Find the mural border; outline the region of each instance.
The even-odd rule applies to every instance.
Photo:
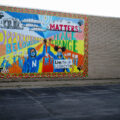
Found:
[[[85,39],[84,50],[85,54],[84,55],[84,72],[82,73],[22,73],[18,74],[14,73],[10,74],[12,73],[0,73],[0,78],[18,78],[16,77],[21,78],[30,78],[43,77],[47,78],[50,77],[48,78],[53,77],[82,77],[80,78],[88,77],[88,16],[86,15],[74,14],[70,13],[56,12],[44,10],[33,9],[23,8],[14,7],[0,6],[0,10],[3,11],[17,12],[24,13],[36,14],[45,15],[54,16],[63,17],[80,19],[84,19],[85,23],[84,30],[84,38],[85,36],[84,41]]]

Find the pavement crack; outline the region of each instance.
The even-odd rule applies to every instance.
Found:
[[[51,117],[55,116],[53,115],[55,114],[51,111],[53,110],[48,109],[42,102],[34,98],[38,97],[38,94],[37,94],[31,90],[25,89],[24,89],[24,92],[22,92],[19,88],[17,91],[24,94],[25,95],[30,99],[39,105],[41,105],[39,106],[43,108],[42,109],[46,111],[49,115]],[[31,94],[31,93],[35,95],[37,97],[33,97]],[[25,90],[27,91],[26,93]]]

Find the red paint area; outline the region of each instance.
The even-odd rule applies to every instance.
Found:
[[[6,55],[6,45],[0,45],[0,50],[1,48],[0,55],[1,56]]]
[[[51,65],[50,63],[50,55],[49,58],[49,62],[46,66],[45,63],[45,58],[43,58],[43,63],[42,72],[53,72],[53,68],[54,70],[53,65],[53,60]]]
[[[52,64],[50,64],[50,55],[48,55],[49,60],[48,64],[45,64],[45,59],[47,56],[44,57],[43,60],[42,72],[53,72],[53,68],[54,70],[53,65],[53,61],[52,59]],[[47,45],[46,47],[46,52],[47,50]]]

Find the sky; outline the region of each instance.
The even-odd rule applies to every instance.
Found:
[[[99,16],[112,17],[116,17],[120,18],[120,0],[89,0],[0,0],[0,5],[9,6],[25,8],[29,8],[38,9],[54,11],[63,12],[72,13],[76,13],[88,15]]]

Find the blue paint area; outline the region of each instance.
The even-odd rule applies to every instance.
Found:
[[[14,55],[13,59],[13,63],[17,64],[16,63],[16,57]]]
[[[52,64],[53,60],[53,58],[50,58],[50,64]]]
[[[18,61],[19,67],[23,68],[23,59],[20,57],[18,57]]]
[[[28,59],[25,59],[25,60],[22,71],[24,73],[37,73],[39,68],[39,63],[40,59],[41,59],[45,56],[46,52],[46,47],[44,44],[43,48],[43,52],[37,56],[36,49],[34,48],[28,48]]]
[[[6,65],[5,68],[7,69],[12,66],[11,65],[9,62],[9,61],[6,61]]]
[[[23,25],[27,24],[21,21],[25,19],[30,19],[42,21],[42,20],[44,17],[44,15],[33,14],[23,13],[13,12],[9,12],[7,11],[6,13],[15,18],[19,19]],[[74,23],[76,23],[80,22],[80,24],[84,24],[84,20],[80,19],[75,19],[63,17],[51,16],[53,17],[50,16],[46,16],[52,20],[52,23],[54,21],[58,21],[59,20],[60,21],[65,20],[70,21]],[[60,33],[62,31],[52,31],[48,30],[44,32],[40,31],[33,31],[35,32],[39,35],[43,37],[43,38],[47,38]],[[47,26],[42,26],[42,24],[36,24],[43,29],[47,28],[45,27]],[[51,22],[50,20],[49,22]]]
[[[4,68],[5,66],[5,64],[7,61],[5,58],[1,64],[1,67]]]
[[[78,64],[78,59],[76,59],[76,67]]]
[[[46,59],[45,57],[45,61],[44,65],[45,65],[49,64],[49,57],[47,57]]]
[[[57,55],[56,55],[50,51],[50,46],[48,46],[47,48],[47,52],[52,58],[53,56],[53,65],[54,69],[53,72],[65,72],[66,69],[67,72],[71,72],[70,71],[68,68],[64,69],[62,68],[63,69],[59,68],[61,69],[56,69],[54,63],[55,60],[63,60],[64,58],[62,52],[57,52]],[[61,58],[58,57],[61,56]]]
[[[6,13],[15,18],[18,18],[20,21],[26,19],[34,19],[38,20],[38,15],[34,14],[23,13],[13,12],[9,12],[7,11]]]

